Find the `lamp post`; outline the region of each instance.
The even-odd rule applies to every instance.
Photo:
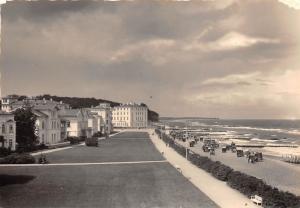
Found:
[[[186,148],[186,158],[188,161],[188,119],[186,122],[186,146],[185,144]]]

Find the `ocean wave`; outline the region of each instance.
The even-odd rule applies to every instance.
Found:
[[[248,130],[252,130],[261,131],[272,132],[283,133],[295,135],[300,135],[300,130],[296,129],[291,130],[275,128],[265,128],[257,127],[241,126],[233,126],[223,125],[222,127],[227,129],[231,129]],[[274,134],[272,135],[270,136],[278,136]]]
[[[279,140],[269,139],[262,139],[256,138],[252,138],[251,141],[265,142],[275,142]]]

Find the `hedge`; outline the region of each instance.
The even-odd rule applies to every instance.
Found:
[[[213,161],[209,158],[198,154],[192,151],[188,151],[188,160],[193,164],[209,173],[216,178],[222,181],[226,181],[229,186],[237,190],[248,197],[252,195],[260,195],[263,199],[263,206],[267,208],[300,208],[300,197],[288,192],[284,192],[279,190],[278,189],[266,184],[263,180],[257,178],[234,170],[218,161]],[[156,129],[155,131],[160,137],[163,141],[171,147],[177,152],[181,155],[185,157],[186,152],[186,148],[178,144],[171,138],[165,134],[161,134],[160,130]]]
[[[82,138],[74,137],[69,137],[68,136],[67,141],[69,141],[71,145],[78,144],[80,143],[81,139]]]
[[[0,157],[4,157],[9,155],[10,153],[11,155],[11,150],[9,148],[1,147],[0,148]]]
[[[16,153],[12,154],[3,158],[0,158],[0,164],[34,164],[35,162],[35,158],[29,154],[25,153],[23,154],[19,154]]]

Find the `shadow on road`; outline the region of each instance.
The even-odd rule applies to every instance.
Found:
[[[35,176],[27,175],[12,175],[0,174],[0,187],[8,185],[21,184],[25,184],[36,178]]]

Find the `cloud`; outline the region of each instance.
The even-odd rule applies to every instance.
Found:
[[[260,38],[252,37],[247,36],[239,33],[233,32],[231,32],[227,34],[220,39],[210,45],[211,48],[215,50],[230,50],[247,47],[253,46],[253,45],[261,43],[272,44],[279,43],[279,40],[275,39]]]
[[[280,40],[276,39],[272,39],[257,37],[250,37],[243,34],[241,34],[237,32],[229,32],[222,37],[214,41],[206,43],[198,42],[200,41],[195,41],[189,45],[185,46],[185,49],[188,50],[199,49],[205,51],[217,51],[230,50],[234,50],[242,48],[245,48],[253,46],[257,44],[276,44],[280,43]]]
[[[300,9],[300,1],[296,0],[277,0],[280,2],[287,5],[291,8],[298,9],[296,10]]]
[[[139,1],[116,3],[108,2],[87,2],[83,1],[73,2],[9,2],[2,6],[2,46],[1,63],[3,87],[3,94],[15,93],[32,95],[47,93],[70,96],[99,97],[124,102],[132,100],[143,101],[163,115],[179,116],[246,117],[272,117],[281,118],[288,114],[297,113],[296,104],[300,103],[297,96],[292,96],[297,92],[296,71],[300,69],[299,58],[300,46],[298,21],[300,16],[299,12],[287,8],[277,1],[269,0],[214,0],[210,1],[191,1],[183,3],[174,2],[165,4],[159,1]],[[153,99],[149,99],[149,95],[153,95]],[[268,7],[268,15],[265,14]]]
[[[257,112],[261,112],[260,108],[264,109],[268,108],[275,109],[279,112],[286,115],[288,117],[296,117],[300,114],[300,110],[298,106],[300,102],[300,85],[298,79],[300,75],[300,70],[280,70],[273,74],[260,72],[256,72],[244,74],[234,74],[219,78],[213,78],[203,81],[201,85],[208,85],[212,87],[201,90],[201,89],[186,97],[188,102],[201,102],[207,105],[211,105],[222,106],[226,108],[234,106],[238,109],[244,109],[251,108],[257,110]],[[218,88],[217,85],[231,85],[231,88]],[[245,87],[240,86],[241,83],[247,83]],[[254,110],[253,114],[256,114]]]
[[[248,83],[250,82],[260,74],[260,72],[252,72],[254,73],[244,74],[234,74],[228,75],[224,77],[218,78],[214,78],[208,79],[202,82],[202,85],[208,85],[225,84],[235,84]]]
[[[130,44],[114,52],[110,58],[110,61],[115,62],[122,62],[133,58],[137,56],[143,56],[144,59],[150,62],[155,65],[159,64],[157,65],[163,64],[167,61],[165,60],[166,56],[166,50],[170,50],[175,44],[175,41],[171,39],[154,39],[152,40],[142,41],[138,43],[134,44]]]

